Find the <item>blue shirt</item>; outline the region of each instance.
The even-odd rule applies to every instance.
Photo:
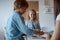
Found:
[[[24,23],[23,17],[22,17],[20,13],[14,11],[9,18],[7,22],[6,29],[6,40],[24,40],[22,36],[21,36],[23,33],[29,35],[33,35],[34,33],[34,31],[27,28],[25,24]]]
[[[33,23],[30,21],[25,21],[25,25],[30,29],[34,30],[35,29],[41,30],[40,27],[40,25],[38,21],[34,21]]]

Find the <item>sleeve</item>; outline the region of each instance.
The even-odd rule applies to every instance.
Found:
[[[24,33],[25,34],[29,35],[33,35],[34,33],[34,31],[27,28],[25,24],[24,24],[22,19],[21,16],[17,15],[17,17],[15,19],[18,25],[17,27],[19,30],[20,31]]]
[[[57,20],[59,20],[60,22],[60,14],[59,14],[56,19]]]

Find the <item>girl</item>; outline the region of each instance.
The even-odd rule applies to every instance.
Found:
[[[36,11],[33,9],[31,9],[28,14],[29,21],[26,21],[25,23],[28,27],[30,29],[35,30],[35,29],[40,31],[40,26],[38,20],[37,22],[37,18]]]

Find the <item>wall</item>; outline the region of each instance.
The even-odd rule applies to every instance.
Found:
[[[0,0],[0,40],[3,40],[4,38],[4,32],[3,27],[7,26],[6,25],[6,23],[7,19],[12,11],[13,7],[13,1],[11,0]]]
[[[48,0],[47,4],[48,2],[49,4],[50,5],[45,5],[45,1],[44,3],[45,0],[39,0],[39,14],[40,26],[43,27],[47,27],[51,29],[49,30],[53,30],[53,29],[55,25],[54,12],[54,7],[53,4],[54,6],[54,1],[52,0]],[[49,13],[48,11],[48,6],[50,9]],[[47,8],[46,9],[46,7],[47,7]]]

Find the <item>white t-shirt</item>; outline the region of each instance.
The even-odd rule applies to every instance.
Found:
[[[57,20],[59,20],[60,22],[60,12],[56,19]]]

